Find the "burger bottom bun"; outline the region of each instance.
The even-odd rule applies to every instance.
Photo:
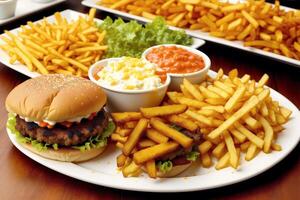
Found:
[[[168,172],[164,173],[159,171],[158,169],[157,173],[157,177],[163,178],[167,178],[174,177],[180,174],[190,167],[192,163],[191,161],[190,163],[182,165],[177,165],[172,167],[172,169]],[[146,172],[146,168],[145,167],[141,168]]]
[[[93,148],[89,150],[85,151],[81,151],[76,149],[68,148],[59,148],[58,150],[50,149],[50,148],[44,151],[40,151],[35,148],[31,145],[26,143],[20,143],[20,145],[21,145],[30,151],[43,157],[48,159],[66,162],[82,162],[96,157],[102,153],[106,149],[106,145],[105,147],[97,148]]]
[[[191,161],[190,163],[182,165],[177,165],[172,167],[172,168],[169,172],[163,173],[159,171],[157,172],[157,176],[161,178],[165,178],[174,177],[180,174],[190,167],[192,163]]]

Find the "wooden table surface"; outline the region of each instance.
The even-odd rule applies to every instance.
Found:
[[[94,185],[73,179],[53,171],[35,162],[28,158],[15,148],[10,142],[6,132],[5,126],[7,118],[7,114],[4,104],[7,94],[18,84],[28,78],[0,64],[0,164],[0,199],[111,199],[170,198],[188,198],[188,196],[200,199],[282,199],[299,199],[300,195],[299,185],[300,183],[300,164],[299,155],[300,145],[297,146],[292,153],[276,166],[266,172],[246,181],[225,187],[192,193],[170,194],[161,194],[134,192],[118,190]],[[204,52],[212,59],[212,69],[216,70],[221,67],[227,72],[234,68],[238,68],[241,74],[247,73],[257,80],[265,73],[269,74],[271,79],[268,85],[287,97],[300,109],[300,69],[262,57],[227,47],[207,42],[201,49]],[[82,6],[79,0],[70,0],[65,3],[23,18],[4,26],[0,27],[0,33],[5,29],[11,29],[25,23],[29,20],[34,21],[39,19],[44,16],[52,15],[56,11],[61,11],[65,9],[72,9],[86,13],[89,9]],[[98,18],[103,18],[109,13],[103,13],[97,12]]]

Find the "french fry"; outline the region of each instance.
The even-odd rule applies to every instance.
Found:
[[[200,109],[205,110],[213,110],[219,113],[224,113],[225,110],[223,106],[204,106]]]
[[[113,113],[111,114],[113,119],[118,123],[130,122],[131,121],[140,120],[142,118],[142,114],[139,112],[125,112],[123,113]]]
[[[224,107],[227,112],[231,112],[234,108],[238,102],[242,97],[244,94],[246,90],[246,87],[242,85],[234,92],[234,93],[226,103]]]
[[[117,142],[116,145],[116,147],[120,148],[118,149],[123,149],[124,145],[123,143],[119,142]]]
[[[172,115],[167,117],[168,121],[175,124],[180,126],[186,129],[191,131],[195,131],[198,127],[194,122],[188,119],[186,119],[177,115]]]
[[[163,135],[154,129],[147,129],[146,136],[150,139],[157,143],[164,143],[168,142],[168,140],[169,138]]]
[[[149,160],[151,161],[147,161],[146,164],[146,169],[149,176],[149,177],[154,178],[156,178],[157,174],[155,162],[155,160]]]
[[[192,139],[188,137],[176,130],[172,128],[171,128],[167,125],[159,120],[155,118],[151,118],[150,121],[151,126],[161,133],[170,138],[172,138],[172,139],[180,144],[185,148],[187,148],[191,146],[193,141]]]
[[[167,154],[176,150],[179,146],[180,145],[174,142],[166,142],[168,143],[163,143],[152,146],[141,150],[135,153],[134,154],[133,158],[136,164],[141,164],[151,160],[155,159],[159,157]]]
[[[227,153],[222,156],[216,165],[215,168],[218,170],[225,168],[229,166],[230,159],[230,155],[228,151]]]
[[[200,153],[203,154],[207,153],[212,147],[213,145],[210,141],[206,141],[202,143],[198,146],[198,148]]]
[[[127,158],[124,154],[119,154],[121,155],[117,156],[117,167],[119,167],[119,168],[124,166]]]
[[[209,126],[212,126],[212,120],[202,115],[197,113],[190,110],[188,110],[184,113],[186,114],[191,118],[195,119],[195,120],[199,121],[199,122]]]
[[[125,137],[126,137],[131,133],[132,129],[128,129],[124,128],[123,130],[123,128],[121,129],[117,131],[116,131],[120,136]]]
[[[186,79],[184,79],[183,82],[184,87],[186,88],[193,97],[199,101],[202,101],[203,100],[203,96],[196,87],[192,84]]]
[[[135,128],[135,127],[138,122],[139,121],[129,121],[124,123],[124,128],[132,129]]]
[[[199,89],[203,95],[207,98],[220,98],[220,96],[216,93],[213,92],[209,90],[205,87],[203,86],[199,86]]]
[[[208,168],[213,164],[212,161],[212,160],[209,154],[207,153],[205,154],[201,154],[200,156],[202,165],[204,168]]]
[[[233,140],[229,133],[227,132],[229,131],[225,131],[223,134],[226,146],[230,156],[230,163],[232,167],[237,168],[238,164],[238,161],[237,152],[233,142]]]
[[[178,97],[177,99],[180,104],[185,105],[190,107],[201,108],[204,106],[208,105],[208,104],[202,101],[199,101],[197,100],[184,97]]]
[[[129,136],[122,150],[124,155],[128,156],[131,153],[135,146],[138,142],[148,125],[148,121],[146,119],[142,118],[143,119],[140,119],[137,125],[133,130],[131,134]]]
[[[248,140],[249,140],[257,146],[257,147],[262,148],[264,144],[264,141],[258,137],[253,133],[247,129],[242,125],[238,123],[236,123],[235,126],[242,134],[246,136]]]
[[[288,119],[290,116],[292,112],[286,108],[282,107],[280,107],[280,112],[285,119]]]
[[[114,133],[111,135],[111,139],[114,141],[124,143],[127,141],[127,137],[123,137],[116,133]]]
[[[140,108],[140,110],[143,116],[147,118],[155,117],[160,116],[170,115],[175,114],[179,114],[184,112],[187,108],[187,106],[185,105],[166,105],[168,106],[163,106],[147,108]]]
[[[124,177],[132,176],[136,176],[136,173],[137,175],[140,170],[141,172],[141,166],[140,166],[136,164],[134,163],[136,162],[132,162],[127,166],[126,166],[122,169],[122,173]]]
[[[255,156],[257,152],[257,148],[258,148],[256,144],[252,143],[251,143],[249,147],[248,148],[248,149],[246,153],[245,160],[249,161],[253,159]]]
[[[156,143],[151,140],[147,139],[145,139],[141,140],[138,144],[139,147],[141,148],[145,148],[156,145]]]
[[[231,134],[241,143],[245,142],[246,138],[246,136],[239,132],[237,129],[232,128],[230,129],[229,129]]]
[[[272,150],[278,151],[281,151],[282,149],[281,145],[273,143],[272,144],[271,146]]]
[[[225,152],[226,148],[225,148],[226,146],[224,142],[219,143],[213,150],[212,153],[213,157],[214,156],[218,159],[222,157]]]
[[[246,114],[252,109],[259,103],[259,99],[255,96],[253,96],[246,102],[242,108],[241,108],[236,112],[229,118],[220,126],[209,134],[208,136],[212,139],[216,138],[217,137],[223,132],[229,128],[231,126],[238,120]]]
[[[263,150],[265,153],[269,153],[271,146],[274,133],[272,128],[268,121],[263,117],[261,116],[259,116],[259,122],[261,123],[265,133],[264,143]]]

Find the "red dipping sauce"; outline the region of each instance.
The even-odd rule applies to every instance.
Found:
[[[174,46],[159,46],[161,47],[154,48],[146,55],[146,59],[151,62],[156,64],[166,73],[183,74],[195,72],[200,70],[204,68],[205,66],[204,59],[200,56],[182,48]]]

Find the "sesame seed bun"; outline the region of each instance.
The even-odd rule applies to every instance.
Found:
[[[55,74],[45,75],[30,79],[22,83],[13,89],[9,94],[6,100],[6,107],[8,111],[30,119],[35,121],[50,120],[48,121],[62,122],[74,118],[86,116],[92,113],[100,111],[105,104],[107,99],[106,95],[99,86],[86,79],[69,75]]]

